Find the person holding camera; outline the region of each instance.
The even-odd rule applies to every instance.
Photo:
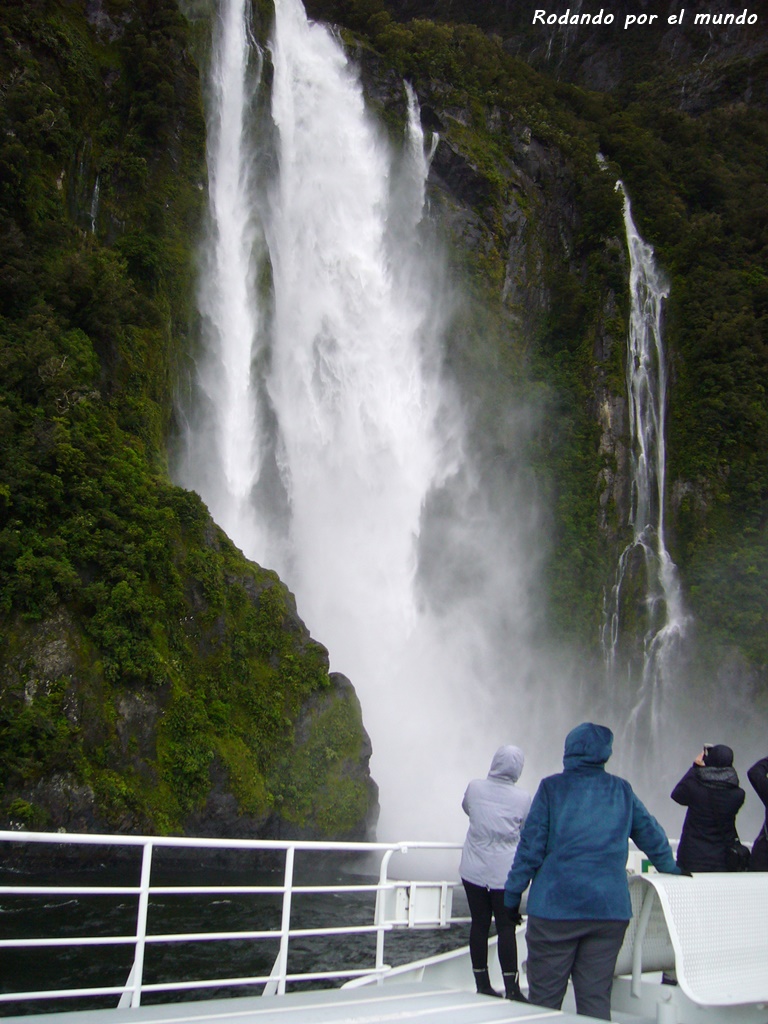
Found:
[[[672,791],[671,798],[677,803],[687,808],[677,852],[677,865],[686,872],[716,872],[732,870],[729,860],[729,851],[739,840],[734,818],[745,801],[745,791],[740,787],[738,776],[733,766],[733,750],[725,744],[705,744],[689,769]]]

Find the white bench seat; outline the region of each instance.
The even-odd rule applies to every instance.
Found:
[[[629,880],[634,914],[617,961],[616,975],[632,974],[633,993],[638,994],[641,973],[675,969],[679,987],[692,1002],[702,1007],[734,1007],[747,1004],[768,1004],[768,873],[704,873],[688,877],[658,874],[636,875]]]

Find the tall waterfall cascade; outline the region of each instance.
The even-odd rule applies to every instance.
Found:
[[[631,492],[629,525],[633,535],[619,558],[614,585],[607,598],[602,640],[607,673],[613,685],[623,680],[631,686],[627,731],[629,740],[651,752],[654,739],[660,735],[674,680],[675,662],[687,622],[677,570],[666,548],[664,524],[666,472],[665,421],[667,393],[667,375],[662,332],[662,308],[669,287],[655,264],[653,249],[640,237],[632,217],[630,201],[622,182],[615,187],[623,194],[624,221],[630,264],[629,290],[631,307],[627,341],[626,376],[630,440]],[[628,623],[633,633],[643,629],[642,662],[638,679],[633,678],[633,665],[620,663],[619,648],[622,635],[625,591],[630,587],[641,591],[633,596],[634,607],[641,606],[644,623]]]
[[[214,51],[207,103],[207,120],[210,227],[203,262],[198,302],[203,325],[204,348],[199,367],[200,392],[196,399],[203,412],[180,475],[184,484],[200,492],[220,526],[233,538],[252,536],[259,531],[250,496],[258,475],[258,454],[261,441],[255,389],[252,378],[252,362],[257,357],[263,330],[262,314],[256,298],[253,269],[263,252],[262,235],[251,197],[257,183],[249,117],[253,97],[259,86],[261,67],[260,53],[252,46],[249,24],[249,0],[234,0],[222,7]]]
[[[200,493],[216,519],[248,557],[277,571],[296,596],[298,608],[313,636],[329,649],[332,670],[347,674],[357,690],[374,749],[370,768],[380,788],[382,838],[461,836],[465,826],[460,801],[469,778],[486,773],[497,745],[527,740],[521,736],[525,701],[547,701],[536,689],[529,592],[535,575],[538,526],[531,494],[509,491],[491,498],[469,453],[461,404],[443,369],[444,345],[453,308],[443,255],[427,221],[426,182],[437,137],[423,137],[417,96],[404,84],[407,115],[402,145],[394,147],[367,110],[359,77],[337,38],[325,26],[308,21],[300,0],[276,0],[274,28],[264,59],[273,73],[261,76],[261,57],[249,36],[247,0],[221,0],[207,99],[210,221],[200,285],[201,347],[177,479]]]

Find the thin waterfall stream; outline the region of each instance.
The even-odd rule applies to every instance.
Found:
[[[621,181],[615,186],[623,195],[624,220],[630,264],[629,290],[631,307],[627,341],[626,374],[630,436],[631,492],[629,525],[633,536],[619,557],[614,585],[607,601],[602,641],[607,673],[615,686],[625,681],[630,687],[629,706],[625,734],[629,742],[651,754],[655,738],[658,742],[669,706],[669,689],[674,686],[675,660],[687,623],[677,570],[666,548],[664,524],[666,475],[665,418],[666,412],[667,374],[662,331],[662,307],[669,293],[666,281],[655,264],[653,248],[640,237],[632,217],[630,200]],[[643,635],[642,660],[637,680],[630,658],[623,657],[620,646],[623,628]],[[624,591],[634,589],[634,610],[640,607],[644,622],[623,622],[631,613]]]
[[[468,779],[486,771],[496,745],[516,741],[523,708],[532,745],[535,708],[546,709],[547,730],[552,728],[546,689],[556,674],[538,664],[530,639],[534,621],[530,596],[541,546],[530,488],[507,480],[492,498],[470,454],[461,402],[442,365],[456,291],[446,286],[446,262],[427,215],[426,182],[438,137],[424,138],[415,92],[404,83],[405,126],[401,144],[395,147],[368,111],[357,71],[328,27],[309,21],[300,0],[276,0],[272,36],[263,56],[249,37],[247,0],[221,0],[208,93],[209,223],[200,293],[202,348],[177,479],[202,495],[215,518],[249,558],[276,570],[296,596],[299,612],[315,638],[329,648],[332,670],[347,674],[357,690],[374,749],[370,767],[381,789],[380,837],[460,837],[464,827],[460,801]],[[271,63],[271,76],[260,75],[262,61]]]

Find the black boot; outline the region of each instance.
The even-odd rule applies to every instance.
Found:
[[[527,1003],[528,1001],[521,991],[519,984],[519,972],[505,973],[503,975],[505,990],[505,998],[516,1001]]]
[[[491,986],[488,968],[478,970],[473,969],[475,980],[477,993],[490,996],[495,996],[501,998],[501,993],[495,991]]]

